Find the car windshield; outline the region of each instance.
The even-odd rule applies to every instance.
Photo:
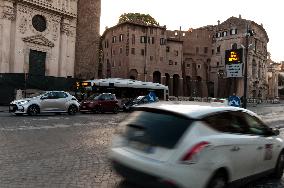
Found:
[[[34,93],[30,95],[30,98],[40,97],[45,95],[47,92],[43,92],[45,91],[42,92]]]
[[[100,95],[98,94],[93,94],[91,95],[86,99],[91,100],[97,100]]]
[[[141,99],[145,97],[143,96],[139,96],[133,100],[133,102],[137,102],[141,100]]]

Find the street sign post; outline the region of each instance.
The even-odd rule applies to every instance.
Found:
[[[243,75],[243,49],[234,49],[230,50],[226,50],[225,53],[225,63],[227,76],[228,78],[235,77],[242,77]]]

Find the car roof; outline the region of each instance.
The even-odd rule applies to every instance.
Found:
[[[158,102],[146,104],[139,106],[136,107],[137,109],[142,108],[148,108],[155,109],[172,112],[180,114],[186,116],[190,118],[199,119],[208,115],[220,112],[231,111],[239,111],[246,112],[251,115],[260,118],[257,114],[246,109],[236,107],[228,106],[221,104],[212,103],[204,102],[184,101],[180,102],[172,101],[164,101],[162,102]]]

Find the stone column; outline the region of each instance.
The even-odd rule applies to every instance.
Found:
[[[68,40],[68,36],[70,27],[69,20],[63,18],[61,22],[60,43],[60,53],[58,69],[58,76],[63,77],[67,76],[66,75],[66,70],[67,58]]]
[[[162,74],[161,79],[161,84],[166,85],[166,76],[163,76]]]
[[[183,82],[183,78],[179,78],[179,87],[178,96],[184,96],[184,92],[183,87],[184,87]]]
[[[169,82],[169,96],[173,96],[173,78],[171,75]]]
[[[11,24],[12,22],[15,18],[13,3],[9,1],[4,1],[3,4],[3,10],[2,17],[0,17],[1,20],[2,18],[2,25],[0,25],[1,27],[0,36],[2,40],[2,44],[0,50],[0,72],[3,73],[7,73],[9,72],[10,64],[10,50],[11,40],[10,42],[11,34]]]

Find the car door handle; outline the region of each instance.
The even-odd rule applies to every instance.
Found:
[[[263,148],[263,146],[259,146],[258,148],[257,146],[257,150],[262,150]]]
[[[233,151],[239,151],[240,149],[240,147],[236,146],[235,146],[230,150]]]

